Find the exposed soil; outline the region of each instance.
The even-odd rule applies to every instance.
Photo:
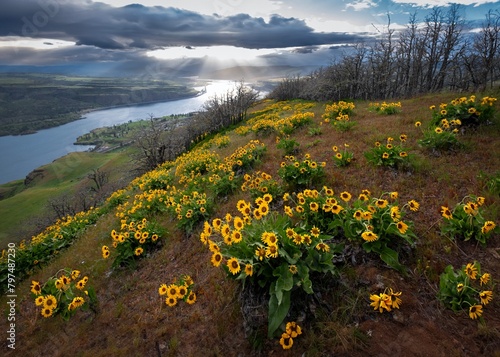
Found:
[[[16,351],[6,351],[5,356],[262,356],[401,356],[405,357],[452,356],[500,356],[500,301],[496,287],[493,301],[485,307],[484,320],[471,320],[466,312],[456,313],[443,307],[437,298],[439,276],[449,263],[456,268],[476,260],[481,263],[482,270],[490,273],[496,282],[500,276],[500,235],[494,235],[484,247],[472,241],[451,241],[437,233],[441,217],[439,206],[447,204],[451,206],[467,194],[485,192],[477,175],[482,169],[489,173],[498,172],[499,158],[498,127],[493,127],[467,139],[475,144],[458,155],[444,155],[432,157],[420,152],[424,162],[416,172],[402,173],[368,166],[361,153],[376,139],[383,139],[390,128],[390,136],[404,131],[416,138],[418,133],[411,124],[420,113],[419,108],[436,103],[433,97],[421,102],[403,102],[407,115],[393,118],[358,115],[359,127],[352,133],[339,133],[330,128],[324,128],[321,145],[305,146],[313,140],[304,129],[294,134],[302,149],[318,160],[328,160],[332,157],[331,146],[349,142],[357,160],[344,170],[333,169],[328,171],[326,181],[335,188],[336,193],[346,190],[355,193],[366,187],[373,192],[398,191],[402,200],[416,199],[421,205],[421,210],[410,214],[408,218],[414,221],[418,238],[416,249],[401,252],[401,261],[408,269],[408,274],[401,274],[385,266],[377,256],[362,254],[353,249],[340,259],[338,276],[316,277],[313,295],[297,294],[288,318],[299,323],[305,332],[295,340],[292,349],[284,351],[279,344],[279,338],[267,339],[266,302],[265,296],[226,277],[223,271],[212,266],[209,253],[200,243],[197,234],[187,236],[173,227],[163,247],[142,260],[134,270],[110,270],[110,263],[99,258],[99,247],[109,241],[110,227],[115,227],[118,221],[112,214],[106,215],[67,251],[41,271],[34,272],[33,279],[42,281],[63,266],[92,270],[92,283],[99,296],[99,311],[79,313],[67,323],[58,319],[42,319],[31,300],[20,298],[29,289],[30,279],[17,286],[19,294],[16,322]],[[180,304],[174,308],[167,307],[157,292],[160,284],[173,282],[181,274],[189,274],[195,281],[197,300],[194,305]],[[368,294],[381,292],[386,286],[402,292],[401,309],[382,313],[372,310]],[[257,169],[275,174],[283,155],[276,147],[274,137],[261,138],[269,148],[265,160]],[[227,212],[234,212],[235,203],[243,194],[238,192],[234,197],[218,199],[216,217],[220,217]],[[172,227],[176,221],[163,215],[160,222],[167,227]],[[500,197],[488,194],[487,203],[495,208]],[[6,318],[0,322],[0,329],[6,331]],[[233,142],[250,140],[235,136]]]

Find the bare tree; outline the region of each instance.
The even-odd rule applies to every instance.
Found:
[[[388,24],[383,28],[376,29],[379,34],[378,41],[362,44],[353,48],[353,52],[325,68],[321,68],[304,77],[291,81],[287,78],[272,91],[269,97],[279,99],[301,98],[310,100],[381,99],[410,96],[445,89],[461,91],[468,90],[471,85],[476,89],[485,89],[487,84],[491,86],[500,76],[500,11],[489,10],[482,31],[474,37],[464,35],[465,22],[461,14],[461,6],[453,3],[446,12],[441,7],[434,7],[423,23],[417,20],[416,13],[411,15],[406,29],[398,32],[391,28],[391,20],[388,14]],[[298,95],[294,88],[301,88]]]
[[[480,82],[482,86],[484,90],[489,82],[492,88],[493,83],[500,73],[500,10],[493,11],[491,9],[487,14],[482,30],[475,36],[475,40],[473,46],[473,50],[478,58]]]
[[[135,138],[135,145],[140,149],[135,158],[139,172],[145,172],[153,169],[165,162],[173,159],[184,151],[203,134],[217,131],[223,128],[241,121],[246,117],[248,108],[253,105],[258,97],[258,93],[240,82],[235,87],[223,94],[216,95],[204,103],[202,111],[187,118],[174,119],[164,122],[156,120],[151,113],[147,125]]]
[[[211,123],[213,132],[225,127],[235,124],[241,121],[246,117],[248,108],[256,102],[259,93],[244,85],[245,84],[241,81],[236,84],[235,89],[230,89],[224,94],[216,95],[206,102],[203,107],[204,111],[203,115]]]
[[[419,34],[418,21],[415,13],[410,15],[410,17],[406,29],[399,34],[398,47],[396,52],[398,72],[398,76],[395,82],[400,83],[398,95],[401,96],[407,95],[408,96],[418,93],[422,90],[423,61],[425,45],[421,35]]]
[[[393,95],[391,87],[392,87],[392,79],[394,66],[393,62],[394,58],[394,46],[393,41],[394,29],[391,29],[391,19],[389,14],[387,14],[387,24],[383,30],[381,30],[375,27],[380,36],[380,39],[372,48],[368,57],[370,69],[369,70],[369,74],[371,82],[370,87],[372,90],[370,97],[375,98],[385,98],[390,97]]]
[[[441,51],[439,61],[440,63],[435,82],[434,89],[438,90],[442,90],[444,87],[449,68],[455,66],[457,61],[458,56],[462,49],[463,44],[460,44],[460,40],[464,22],[460,14],[460,5],[456,4],[452,4],[445,18],[445,26],[442,37],[441,46]]]
[[[292,77],[286,77],[276,86],[273,89],[269,94],[268,97],[279,101],[284,100],[288,98],[296,98],[300,96],[302,86],[302,82],[299,75]]]
[[[149,114],[148,124],[135,138],[135,145],[140,149],[140,154],[136,157],[136,161],[138,161],[140,169],[147,171],[155,168],[167,160],[167,148],[162,139],[164,128],[161,122],[154,119],[153,114]]]
[[[91,173],[87,176],[95,185],[95,187],[90,187],[91,192],[92,191],[97,192],[103,189],[103,188],[107,183],[109,179],[109,175],[108,173],[103,171],[98,168],[99,169],[93,169]]]
[[[56,215],[57,219],[62,219],[69,215],[73,216],[79,211],[75,204],[74,196],[71,194],[65,194],[50,200],[48,203],[52,210]]]

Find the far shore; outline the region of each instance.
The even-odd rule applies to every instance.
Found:
[[[110,106],[93,108],[85,109],[75,113],[70,113],[70,114],[75,114],[79,116],[77,119],[71,120],[65,123],[61,124],[62,125],[79,120],[85,119],[85,115],[92,112],[111,109],[135,106],[154,104],[186,99],[193,98],[203,94],[202,90],[191,95],[181,96],[180,97],[163,100],[152,101],[132,103],[122,104]],[[18,136],[29,135],[37,133],[39,130],[35,130],[24,133],[18,134],[10,134],[13,136]],[[58,126],[50,126],[46,128],[40,130],[43,130],[53,128]]]

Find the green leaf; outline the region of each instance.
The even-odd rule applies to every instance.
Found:
[[[298,259],[300,259],[301,255],[302,255],[298,249],[295,253],[294,251],[293,257],[289,255],[287,251],[285,249],[281,248],[279,248],[279,255],[285,258],[288,263],[288,264],[293,265],[297,263]]]
[[[283,295],[283,290],[281,289],[277,289],[279,290],[275,290],[274,294],[276,298],[278,306],[279,305],[282,303]]]
[[[313,293],[312,286],[312,282],[309,277],[310,276],[307,276],[303,278],[302,283],[302,287],[304,291],[308,294],[312,294]]]
[[[285,291],[284,290],[280,305],[276,296],[272,291],[272,287],[271,285],[270,294],[269,306],[268,319],[268,337],[272,338],[275,332],[284,320],[289,311],[290,305],[290,299],[291,291]]]
[[[382,260],[391,267],[399,271],[403,271],[403,266],[399,263],[398,254],[398,253],[390,248],[386,247],[383,247],[380,251],[379,253]]]
[[[276,281],[276,285],[275,290],[277,292],[280,290],[284,290],[288,291],[292,289],[293,285],[293,275],[288,268],[288,264],[283,264],[274,270],[273,275],[279,277]]]

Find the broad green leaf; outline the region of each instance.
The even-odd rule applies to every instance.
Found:
[[[309,277],[310,276],[307,276],[303,278],[302,283],[303,281],[302,287],[305,292],[309,294],[311,294],[313,293],[312,286],[312,282]]]
[[[397,252],[387,247],[383,247],[380,251],[380,256],[383,261],[391,267],[399,271],[403,271],[403,266],[399,263],[398,254]]]
[[[293,275],[288,268],[288,264],[283,264],[274,270],[273,275],[279,277],[276,281],[276,288],[275,286],[276,291],[280,290],[284,290],[288,291],[292,289],[293,285]]]
[[[291,291],[284,291],[282,299],[281,304],[279,304],[276,296],[271,289],[270,294],[268,318],[268,337],[272,338],[275,332],[284,320],[289,311],[290,305],[290,299]]]

